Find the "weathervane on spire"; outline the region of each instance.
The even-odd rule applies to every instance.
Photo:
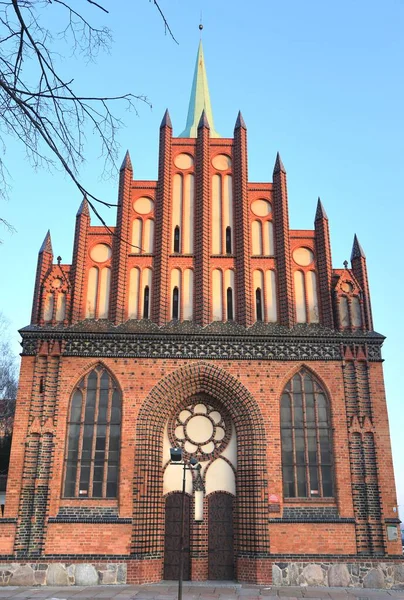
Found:
[[[202,18],[202,12],[201,10],[200,16],[200,20],[199,29],[201,33],[200,32],[200,37],[202,37],[202,31],[204,27],[203,25]]]

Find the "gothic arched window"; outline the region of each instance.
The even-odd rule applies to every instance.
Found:
[[[255,293],[256,299],[256,317],[257,321],[262,321],[263,319],[262,306],[262,298],[261,289],[257,288]]]
[[[178,320],[179,316],[179,292],[178,287],[174,287],[173,291],[172,308],[172,317],[173,319]]]
[[[300,497],[333,497],[333,472],[331,430],[328,402],[325,392],[311,374],[305,370],[301,370],[287,384],[281,397],[281,428],[282,450],[283,488],[285,498]]]
[[[71,497],[115,498],[117,494],[118,474],[120,447],[121,405],[121,394],[116,383],[107,370],[100,365],[95,368],[81,379],[72,395],[68,425],[68,437],[67,452],[65,460],[65,473],[64,496]]]
[[[179,253],[180,251],[180,230],[178,226],[176,226],[174,230],[174,237],[173,246],[173,250],[175,253]]]

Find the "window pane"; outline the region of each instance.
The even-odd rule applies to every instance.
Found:
[[[307,432],[308,450],[309,464],[313,465],[317,463],[317,452],[316,435],[316,431],[313,429],[309,429]]]
[[[333,494],[332,475],[332,471],[330,466],[323,466],[322,469],[323,491],[323,496],[332,496]]]
[[[76,390],[73,396],[72,402],[71,409],[70,421],[73,422],[78,423],[81,421],[82,403],[82,393],[80,390]]]
[[[294,393],[294,423],[295,427],[302,427],[303,425],[303,414],[302,395],[300,394]]]
[[[283,471],[284,495],[286,497],[294,497],[296,496],[294,486],[294,472],[293,467],[283,467]]]
[[[93,485],[93,489],[92,496],[97,498],[98,497],[102,497],[102,482],[95,482],[94,480]]]
[[[329,433],[327,429],[323,428],[319,430],[319,434],[321,454],[321,463],[331,463],[331,450],[330,446]]]
[[[301,467],[297,467],[298,492],[298,496],[301,497],[307,497],[306,473],[306,468],[303,466],[299,466]]]
[[[118,390],[113,391],[112,401],[111,422],[111,423],[116,424],[120,424],[121,420],[121,409],[120,394]]]
[[[285,428],[282,432],[282,463],[285,465],[293,465],[293,448],[292,435],[292,431]]]
[[[88,389],[87,392],[86,406],[85,415],[85,422],[88,423],[93,423],[94,421],[95,412],[96,394],[96,390],[94,389]]]
[[[296,429],[295,432],[296,457],[296,463],[299,465],[305,464],[305,459],[304,434],[303,429]]]
[[[314,426],[315,422],[314,400],[314,397],[312,393],[308,393],[305,395],[306,403],[306,422],[308,426]]]
[[[319,496],[320,496],[318,480],[318,476],[317,467],[310,467],[309,471],[310,477],[310,495],[314,497]]]
[[[79,494],[79,496],[84,496],[82,497],[88,496],[89,486],[90,470],[90,466],[88,463],[84,464],[82,463],[80,475]]]
[[[120,434],[120,426],[118,425],[111,425],[110,430],[110,436],[109,449],[112,450],[119,450]]]
[[[288,425],[292,423],[291,410],[291,405],[290,398],[288,394],[283,394],[281,402],[281,423],[283,426]]]
[[[75,485],[77,469],[77,462],[67,462],[66,473],[65,487],[64,496],[75,496]]]
[[[83,440],[82,451],[82,460],[90,460],[91,458],[92,451],[93,429],[93,425],[85,425],[84,428]]]

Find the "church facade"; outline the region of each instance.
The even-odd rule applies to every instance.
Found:
[[[39,252],[31,324],[22,330],[22,363],[4,516],[0,520],[0,562],[14,565],[2,582],[15,583],[22,572],[32,583],[81,583],[86,576],[101,583],[146,582],[177,578],[181,519],[182,469],[170,461],[170,447],[182,448],[184,459],[197,458],[200,468],[186,470],[184,578],[195,580],[224,579],[264,583],[300,583],[308,565],[331,585],[335,564],[346,585],[355,581],[355,565],[395,565],[402,557],[381,355],[383,336],[374,331],[365,255],[355,235],[350,267],[333,268],[327,215],[319,199],[312,230],[290,230],[286,171],[278,153],[270,183],[248,181],[247,128],[239,113],[232,138],[221,138],[214,127],[202,47],[199,46],[186,129],[175,138],[168,111],[161,122],[158,181],[137,180],[127,152],[120,171],[116,227],[91,225],[88,200],[84,199],[76,216],[72,264],[55,263],[49,232]]]

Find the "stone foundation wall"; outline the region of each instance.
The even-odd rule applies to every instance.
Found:
[[[17,563],[12,562],[8,563],[0,564],[0,586],[31,586],[38,585],[61,586],[65,586],[77,585],[82,586],[104,584],[125,584],[127,581],[127,565],[124,563],[95,563],[91,564],[87,563]]]
[[[339,563],[323,562],[319,563],[299,562],[277,562],[272,565],[272,582],[274,586],[318,586],[341,587],[353,587],[383,589],[404,589],[404,558],[396,563],[388,562],[377,562],[371,561],[367,562]]]

